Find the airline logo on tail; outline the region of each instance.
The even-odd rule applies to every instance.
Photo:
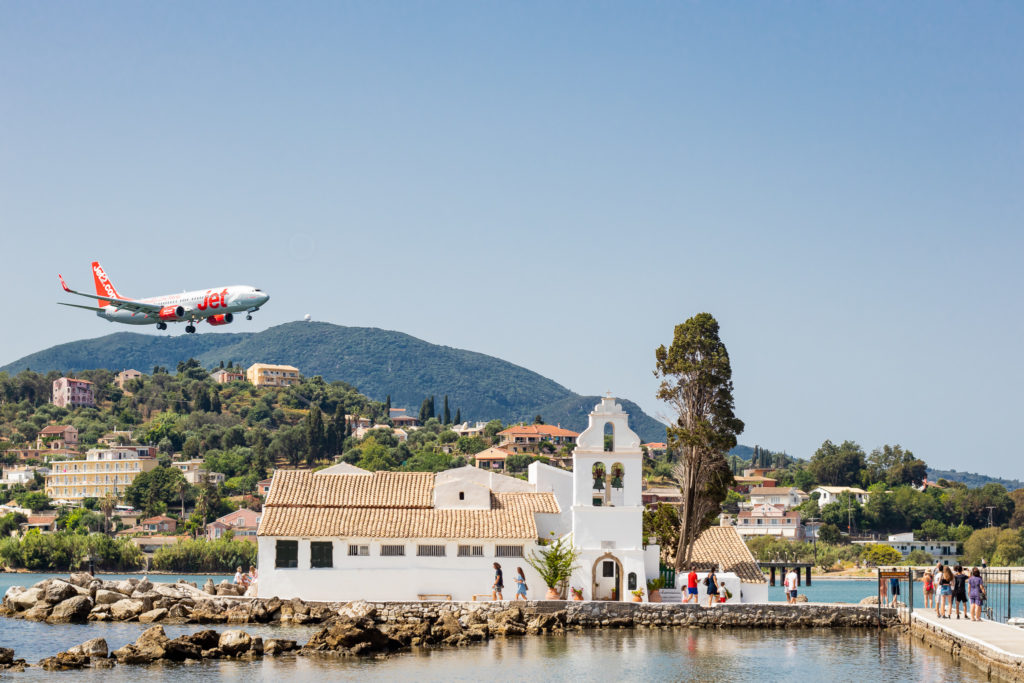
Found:
[[[121,298],[112,284],[99,262],[92,262],[92,267],[97,295],[106,295],[116,299]],[[100,307],[108,306],[111,302],[104,300],[99,300]]]

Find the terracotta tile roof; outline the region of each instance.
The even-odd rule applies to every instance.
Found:
[[[474,455],[473,457],[478,460],[504,460],[507,456],[511,455],[511,453],[503,449],[496,447],[492,447]]]
[[[491,493],[491,508],[487,510],[455,509],[434,509],[433,504],[434,474],[413,472],[375,472],[371,474],[314,474],[307,470],[289,471],[279,470],[275,474],[258,531],[259,536],[311,536],[391,538],[501,538],[532,539],[537,537],[535,513],[557,514],[560,510],[552,493]]]
[[[370,476],[355,474],[314,474],[309,470],[276,470],[265,506],[363,507],[386,508],[430,508],[433,504],[433,472],[374,472]]]
[[[491,493],[491,510],[349,507],[266,507],[258,532],[259,536],[291,536],[379,538],[465,538],[536,539],[537,533],[534,513],[556,513],[560,510],[552,493]]]
[[[176,520],[165,515],[159,515],[143,520],[142,520],[141,524],[156,524],[162,522],[176,522]]]
[[[643,444],[650,449],[656,449],[654,450],[662,449],[666,449],[668,444],[661,442],[650,442],[650,443]]]
[[[708,571],[711,567],[727,572],[734,572],[744,583],[764,583],[766,580],[755,559],[733,526],[717,526],[706,529],[697,539],[694,545],[692,557],[694,563],[699,571]]]
[[[43,428],[38,434],[58,434],[63,432],[69,429],[73,429],[72,425],[64,425],[60,426],[53,425]]]
[[[559,426],[545,425],[516,425],[508,428],[498,433],[499,436],[529,436],[531,435],[557,437],[578,437],[579,433],[564,429]]]

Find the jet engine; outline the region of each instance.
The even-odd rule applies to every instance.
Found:
[[[158,316],[161,321],[174,321],[183,319],[185,315],[185,309],[181,306],[165,306],[159,311]]]
[[[233,314],[229,312],[229,313],[220,314],[209,316],[206,320],[210,325],[217,326],[233,323]]]

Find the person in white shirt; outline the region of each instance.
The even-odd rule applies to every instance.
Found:
[[[794,605],[796,602],[798,583],[799,579],[795,569],[790,569],[785,578],[784,583],[786,594],[787,602]]]

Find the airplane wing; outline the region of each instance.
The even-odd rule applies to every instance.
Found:
[[[82,309],[99,312],[101,312],[103,309],[99,307],[86,306],[82,305],[73,304],[62,302],[57,302],[58,305],[63,305],[71,307],[76,307]]]
[[[162,307],[158,305],[154,304],[116,298],[108,295],[101,296],[79,292],[69,288],[64,281],[61,275],[58,275],[61,285],[66,292],[90,298],[101,301],[108,301],[117,308],[145,314],[154,313],[159,313]]]

